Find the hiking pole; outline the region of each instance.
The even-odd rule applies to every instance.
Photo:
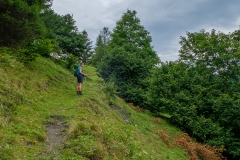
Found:
[[[83,85],[82,88],[82,93],[84,93],[84,88],[86,80],[86,76],[84,76],[83,78],[83,82],[85,82],[81,84]]]

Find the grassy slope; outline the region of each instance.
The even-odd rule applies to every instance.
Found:
[[[38,58],[34,63],[24,66],[13,60],[0,64],[0,155],[1,159],[54,159],[55,156],[59,159],[103,159],[107,160],[118,159],[145,159],[161,160],[170,159],[175,160],[188,159],[187,154],[182,150],[176,147],[170,148],[156,135],[156,130],[163,130],[167,128],[170,135],[174,136],[178,130],[163,120],[156,122],[154,117],[147,113],[136,112],[133,108],[127,105],[124,101],[119,98],[112,100],[110,105],[109,98],[103,91],[103,81],[97,75],[95,69],[89,66],[84,67],[85,72],[89,75],[84,83],[84,96],[76,96],[75,91],[76,80],[71,73],[55,64],[50,60],[42,58]],[[64,121],[69,126],[65,132],[67,139],[62,145],[58,154],[55,154],[46,150],[46,139],[47,137],[44,125],[48,122],[50,116],[60,116],[65,117]]]

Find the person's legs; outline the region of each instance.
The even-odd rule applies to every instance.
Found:
[[[78,83],[78,91],[81,91],[82,87],[82,83]]]
[[[79,94],[82,95],[82,83],[79,83]]]
[[[82,91],[81,93],[82,87],[82,78],[83,80],[82,76],[79,76],[78,78],[77,91],[78,96],[79,94],[82,95]]]

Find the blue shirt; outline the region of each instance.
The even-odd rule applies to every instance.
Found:
[[[80,65],[78,68],[78,75],[81,76],[83,75],[79,72],[82,71],[82,67]]]

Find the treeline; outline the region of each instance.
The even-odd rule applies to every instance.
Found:
[[[212,146],[223,147],[227,150],[224,152],[238,159],[240,158],[240,74],[240,54],[239,31],[236,31],[228,35],[212,30],[210,34],[203,30],[198,33],[187,33],[186,37],[181,37],[180,44],[181,44],[179,60],[175,62],[161,63],[161,67],[155,69],[150,81],[150,89],[148,93],[149,99],[149,103],[148,108],[153,111],[170,113],[171,117],[171,121],[178,125],[199,141]]]
[[[117,22],[115,27],[112,32],[105,26],[96,39],[96,45],[93,53],[93,47],[86,30],[79,32],[72,15],[68,14],[64,15],[60,15],[51,10],[52,0],[6,0],[0,2],[0,62],[6,60],[10,55],[15,57],[24,63],[32,61],[38,56],[50,57],[50,52],[54,60],[70,70],[73,64],[80,60],[94,66],[98,69],[100,75],[110,87],[112,93],[118,95],[127,101],[156,113],[164,113],[170,115],[170,121],[181,128],[198,141],[213,146],[220,148],[225,147],[224,154],[235,159],[240,159],[240,41],[240,31],[238,30],[228,34],[214,31],[208,32],[202,31],[193,33],[188,33],[180,39],[179,59],[174,62],[162,62],[159,58],[151,45],[152,39],[149,33],[141,24],[136,11],[127,10]]]
[[[58,62],[62,64],[68,68],[71,68],[72,64],[76,62],[77,60],[85,62],[89,59],[93,53],[92,43],[88,37],[88,33],[84,30],[80,32],[75,24],[75,20],[73,19],[73,15],[68,14],[64,15],[60,15],[56,13],[51,8],[53,0],[6,0],[0,2],[0,44],[2,53],[9,53],[14,54],[20,61],[24,62],[33,61],[36,57],[40,55],[45,57],[49,57],[51,52],[52,56],[58,59]]]
[[[240,62],[240,31],[238,30],[232,33],[226,34],[212,30],[210,33],[203,30],[193,33],[187,33],[186,36],[182,36],[180,42],[179,59],[174,62],[161,62],[150,44],[151,38],[148,31],[144,29],[136,15],[136,11],[132,11],[128,10],[117,23],[112,33],[105,27],[97,39],[96,53],[90,61],[90,63],[97,66],[100,74],[106,82],[113,84],[119,96],[123,98],[127,101],[156,113],[164,113],[170,115],[170,121],[181,128],[198,141],[219,148],[225,148],[224,154],[229,157],[236,159],[240,159]]]

